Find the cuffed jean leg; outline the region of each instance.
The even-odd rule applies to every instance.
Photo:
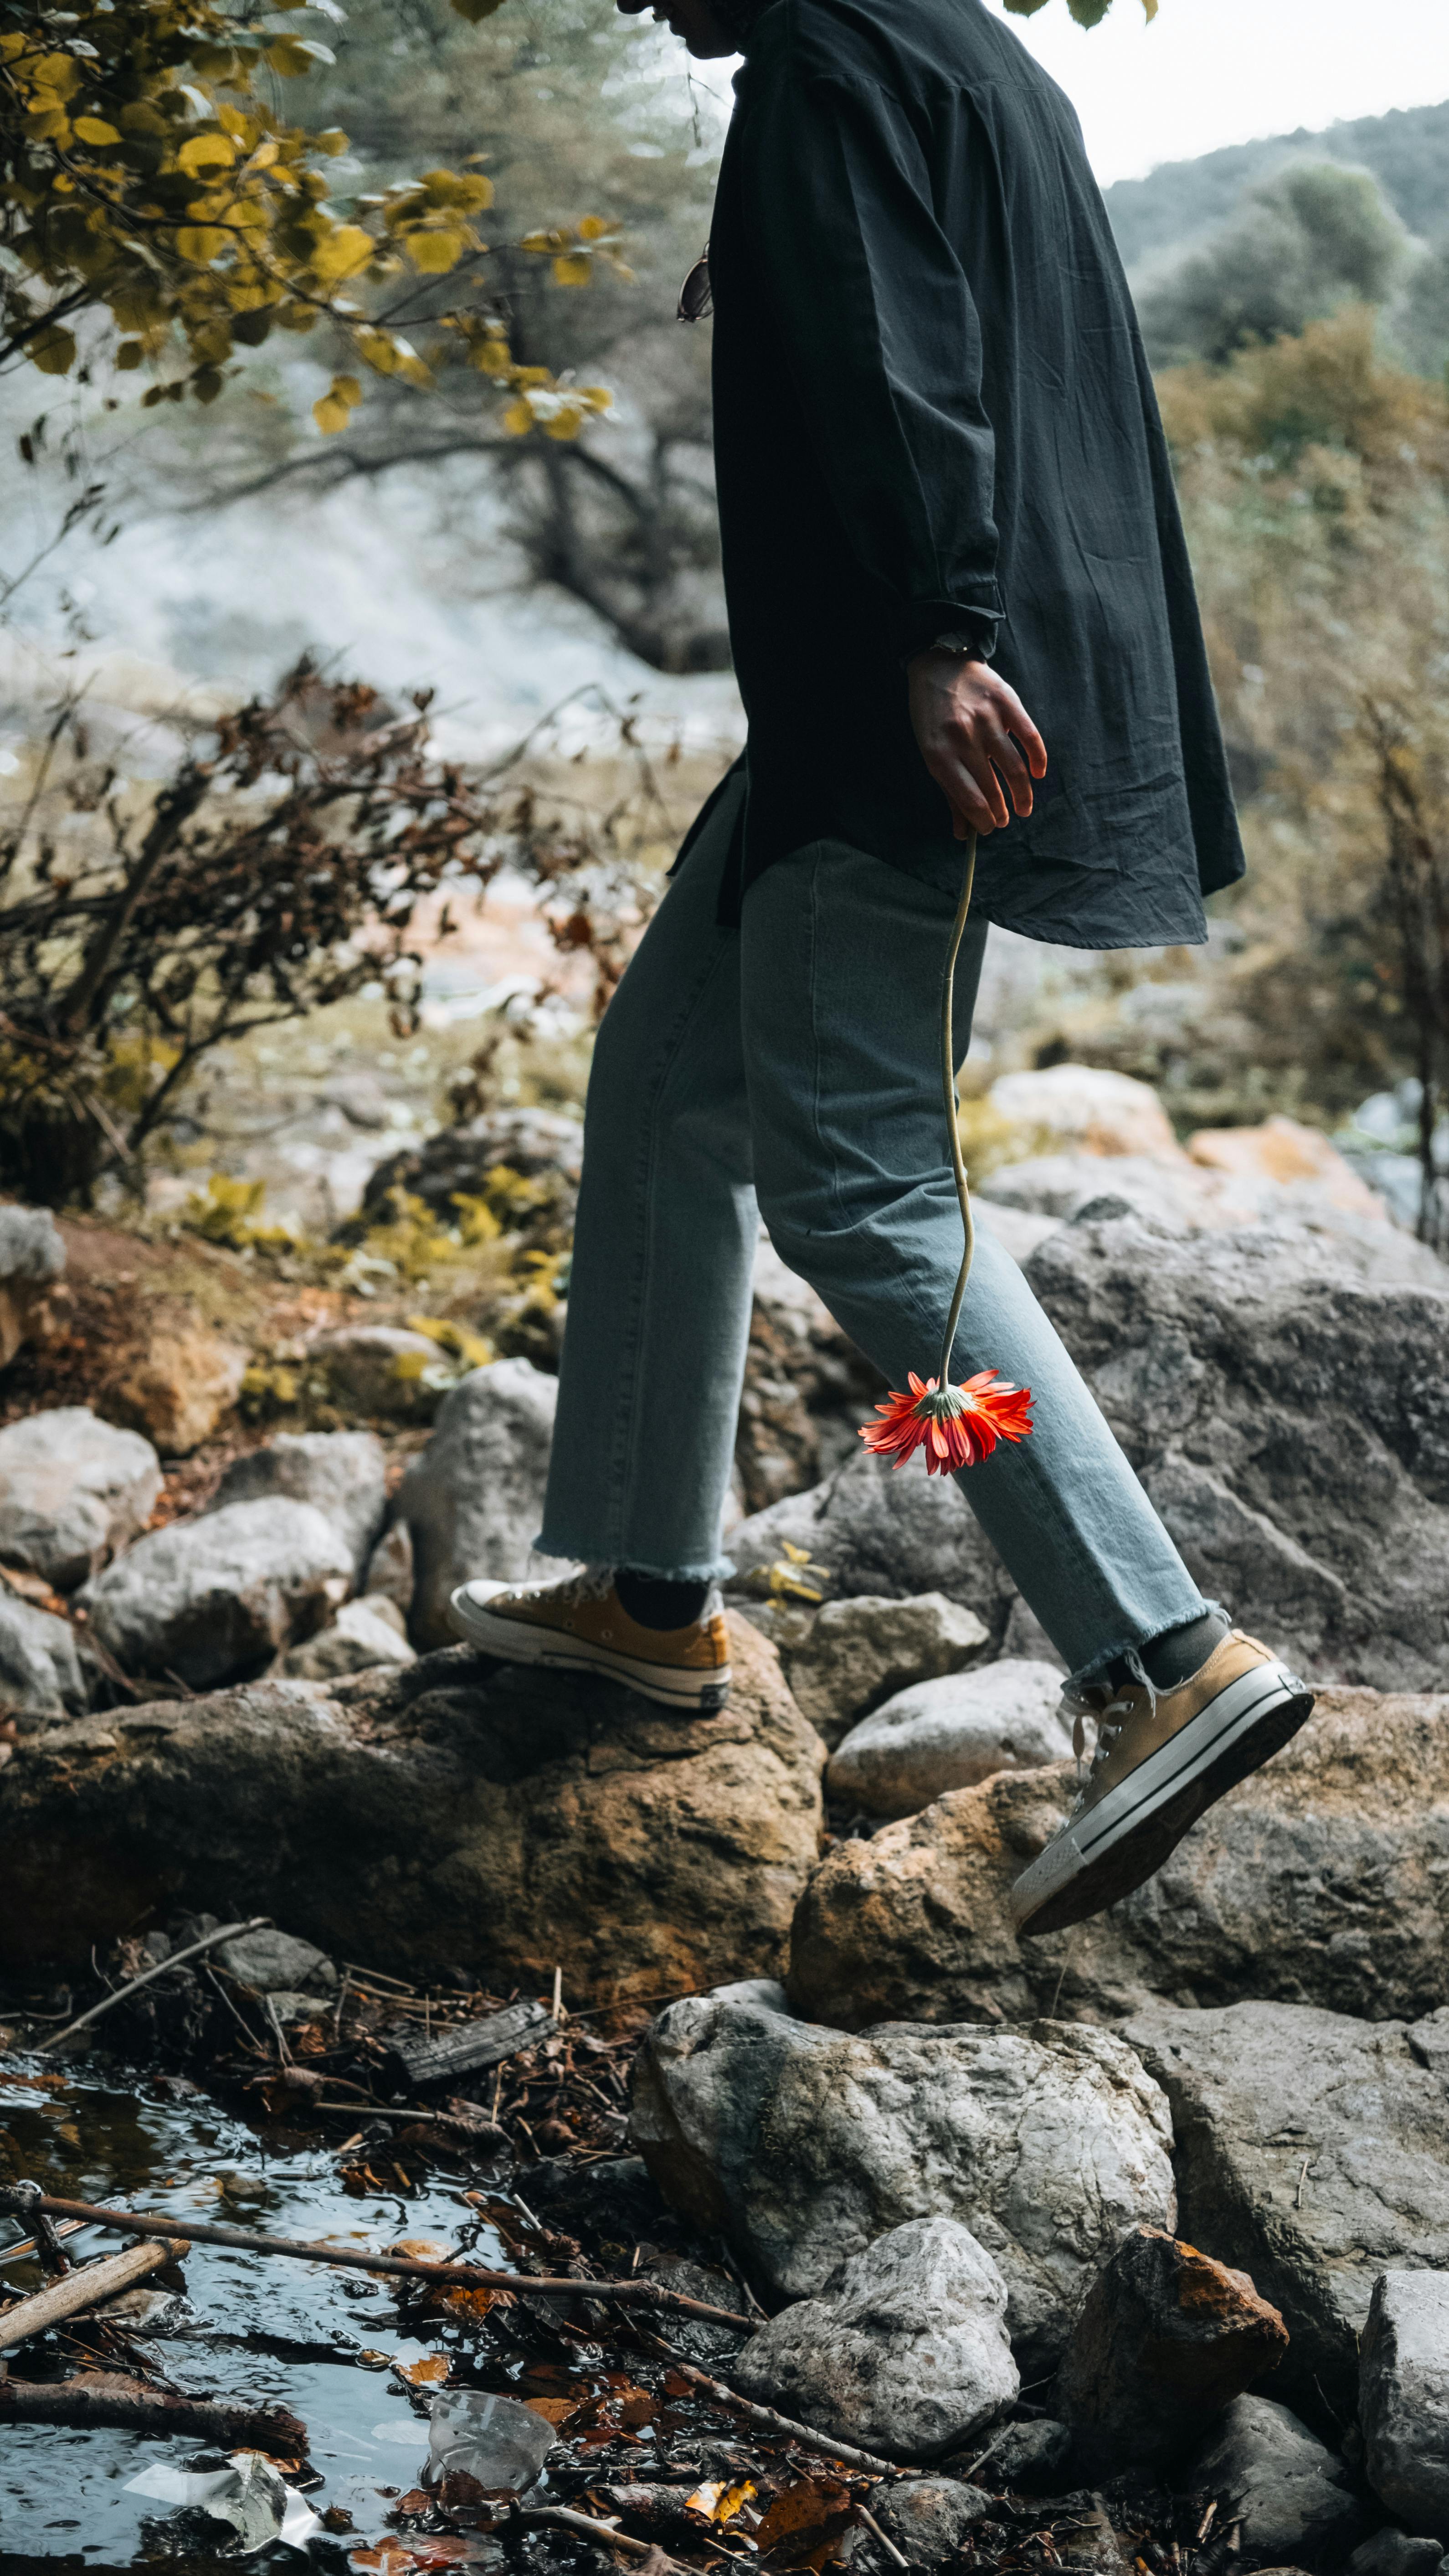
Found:
[[[946,1148],[937,1051],[940,978],[955,898],[948,892],[841,844],[819,843],[772,867],[747,894],[741,938],[742,1018],[760,1208],[780,1256],[812,1284],[845,1330],[899,1389],[909,1369],[932,1375],[961,1253],[960,1219]],[[982,1226],[954,1349],[953,1378],[991,1367],[1033,1391],[1033,1434],[958,1477],[962,1491],[1039,1621],[1073,1671],[1087,1670],[1203,1613],[1203,1600],[1064,1347],[1014,1262]],[[957,979],[955,1034],[964,1055],[986,927],[970,924]]]
[[[704,1579],[732,1571],[720,1543],[749,1329],[753,1262],[758,1229],[740,1029],[738,933],[715,925],[719,881],[737,810],[733,791],[722,799],[659,908],[607,1009],[597,1041],[587,1097],[583,1165],[541,1551],[681,1579]]]

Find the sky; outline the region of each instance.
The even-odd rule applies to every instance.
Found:
[[[1155,21],[1147,24],[1140,0],[1114,0],[1108,17],[1092,31],[1081,30],[1068,16],[1065,0],[1050,0],[1030,19],[1014,16],[1008,22],[1075,102],[1099,183],[1140,176],[1160,162],[1194,157],[1220,146],[1449,98],[1449,0],[1162,0]]]

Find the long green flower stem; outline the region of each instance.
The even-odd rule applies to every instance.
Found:
[[[954,977],[972,897],[978,838],[973,830],[967,837],[963,880],[943,979],[940,1018],[942,1088],[951,1156],[964,1237],[963,1257],[947,1319],[937,1377],[938,1389],[943,1395],[950,1384],[949,1369],[955,1335],[974,1256],[974,1227],[966,1170],[960,1146],[953,1024]]]

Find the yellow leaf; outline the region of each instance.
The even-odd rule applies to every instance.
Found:
[[[393,2362],[394,2374],[414,2387],[436,2385],[449,2377],[450,2364],[448,2358],[442,2355],[428,2355],[410,2363]]]
[[[539,423],[546,435],[557,441],[571,441],[577,437],[582,426],[582,418],[579,412],[572,408],[559,410]]]
[[[265,47],[265,60],[282,77],[297,77],[308,73],[319,63],[332,63],[336,58],[328,47],[315,41],[286,34],[277,37]]]
[[[75,120],[74,131],[79,139],[94,146],[107,145],[121,141],[120,131],[100,117],[84,115]]]
[[[27,346],[27,354],[39,370],[47,374],[64,375],[76,358],[76,341],[71,333],[57,325],[50,325],[34,337]]]
[[[61,99],[70,97],[81,84],[81,65],[71,56],[61,51],[43,57],[33,66],[33,77],[36,85],[51,91]]]
[[[330,391],[333,395],[350,406],[356,406],[362,400],[362,385],[356,377],[349,375],[334,375]]]
[[[588,256],[575,253],[558,255],[553,260],[553,274],[558,284],[571,286],[589,284],[592,272],[592,263]]]
[[[179,255],[185,260],[198,265],[207,265],[227,249],[230,238],[226,231],[215,227],[184,227],[177,233],[176,242]]]
[[[117,349],[115,362],[118,369],[125,371],[136,369],[142,364],[143,352],[140,341],[130,340],[121,343]]]
[[[313,137],[316,148],[329,156],[334,157],[347,151],[349,140],[347,134],[340,129],[333,128],[321,131]]]
[[[577,227],[578,236],[584,240],[596,240],[606,235],[610,229],[608,222],[601,218],[588,216],[581,219]]]
[[[176,157],[177,167],[188,175],[199,176],[206,170],[230,167],[236,157],[236,147],[230,136],[223,133],[206,133],[190,137],[180,146]]]
[[[1145,14],[1148,24],[1152,22],[1158,11],[1159,0],[1143,0]]]
[[[461,231],[441,230],[411,231],[404,236],[403,246],[416,267],[425,273],[440,274],[450,270],[470,245],[469,236]]]
[[[319,429],[325,434],[331,434],[346,428],[350,421],[350,406],[330,393],[316,400],[313,406],[313,416]]]
[[[311,265],[326,280],[338,280],[355,274],[369,263],[374,254],[374,245],[371,236],[359,226],[337,225],[318,242],[312,254]]]
[[[528,434],[534,426],[534,415],[531,407],[526,400],[520,399],[508,406],[502,416],[503,427],[511,435],[520,436]]]

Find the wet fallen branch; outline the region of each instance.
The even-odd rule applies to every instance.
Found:
[[[821,2457],[871,2474],[896,2479],[916,2473],[903,2465],[846,2443],[746,2398],[726,2382],[713,2377],[683,2359],[666,2342],[641,2330],[641,2339],[659,2351],[687,2381],[773,2436],[805,2444]]]
[[[41,2290],[0,2311],[0,2351],[8,2351],[29,2338],[124,2291],[147,2274],[179,2259],[186,2249],[182,2242],[163,2239],[129,2247],[119,2254],[67,2271]]]
[[[139,1973],[54,2035],[34,2043],[41,2054],[50,2053],[83,2029],[89,2026],[153,1981],[193,1958],[228,1941],[269,1925],[272,1917],[261,1916],[220,1926],[215,1931],[171,1954],[164,1960]]]
[[[641,2541],[620,2531],[615,2524],[561,2506],[531,2508],[515,2507],[512,2519],[527,2526],[551,2526],[586,2536],[624,2554],[642,2559],[653,2558],[658,2568],[669,2571],[669,2576],[688,2576],[674,2560],[667,2557],[654,2542]]]
[[[175,2395],[117,2374],[91,2372],[62,2383],[21,2381],[9,2376],[0,2382],[0,2422],[130,2430],[154,2436],[172,2435],[222,2449],[253,2448],[287,2459],[306,2456],[308,2435],[302,2421],[283,2408],[262,2408]]]
[[[555,2016],[540,2003],[528,2001],[510,2005],[479,2019],[429,2037],[405,2038],[393,2031],[387,2034],[389,2073],[419,2088],[483,2072],[550,2037],[558,2026]]]
[[[743,2330],[746,2322],[735,2312],[684,2296],[655,2282],[637,2277],[626,2280],[539,2276],[381,2253],[268,2235],[227,2224],[135,2212],[34,2193],[33,2187],[22,2183],[0,2187],[0,2208],[40,2212],[130,2234],[161,2236],[297,2260],[327,2264],[465,2289],[502,2289],[516,2294],[611,2300],[658,2307]]]

